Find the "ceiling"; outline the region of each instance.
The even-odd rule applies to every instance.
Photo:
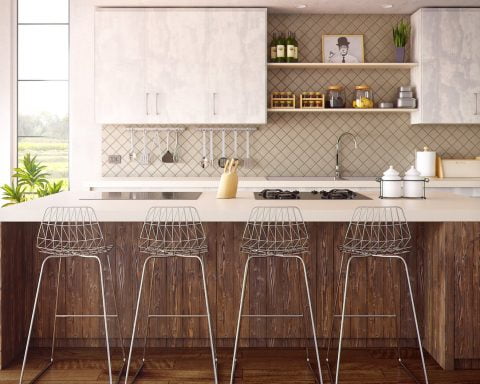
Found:
[[[140,6],[144,5],[151,6],[153,2],[157,6],[184,7],[267,7],[271,13],[325,13],[336,14],[340,13],[353,14],[361,13],[368,14],[410,14],[423,7],[480,7],[480,0],[153,0],[137,0]],[[305,5],[305,8],[296,8],[301,5]]]

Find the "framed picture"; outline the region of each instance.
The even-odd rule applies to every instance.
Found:
[[[364,46],[363,35],[322,35],[322,50],[323,62],[328,63],[364,63]]]

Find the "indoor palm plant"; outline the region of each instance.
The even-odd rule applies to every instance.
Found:
[[[409,39],[411,31],[411,27],[409,23],[402,20],[393,28],[393,38],[396,49],[395,53],[396,57],[396,63],[403,63],[405,60],[405,47]]]
[[[7,201],[3,207],[23,202],[36,197],[42,197],[60,192],[63,187],[63,181],[55,182],[51,182],[47,179],[50,175],[46,171],[46,166],[42,165],[41,162],[37,161],[36,156],[32,156],[27,153],[22,160],[21,167],[14,168],[14,172],[12,176],[12,181],[10,185],[6,184],[0,188],[3,192],[2,199]]]

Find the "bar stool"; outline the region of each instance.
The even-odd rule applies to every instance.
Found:
[[[267,318],[280,317],[305,317],[304,313],[300,315],[260,314],[243,315],[244,299],[249,268],[250,263],[259,258],[290,258],[295,260],[302,266],[307,297],[313,338],[320,383],[323,383],[313,312],[306,267],[302,256],[309,251],[309,236],[299,208],[295,207],[256,207],[252,209],[244,231],[240,250],[248,256],[245,266],[241,294],[235,338],[230,383],[233,384],[237,358],[237,353],[242,317],[263,317]],[[308,344],[307,348],[307,362],[314,373],[308,355]]]
[[[391,261],[398,260],[403,267],[408,286],[411,307],[413,314],[425,383],[428,384],[428,379],[415,307],[408,267],[404,257],[412,249],[409,245],[411,238],[410,230],[403,211],[400,207],[390,206],[392,207],[359,207],[355,210],[345,236],[343,244],[340,248],[342,256],[334,303],[337,303],[343,272],[345,275],[341,315],[334,314],[334,319],[341,317],[338,351],[336,367],[335,383],[339,384],[339,378],[344,322],[346,317],[364,317],[396,318],[398,314],[345,314],[350,266],[354,260],[365,258],[377,258]],[[398,327],[395,327],[397,335],[397,358],[402,368],[419,384],[418,380],[410,369],[404,364],[401,356]],[[327,363],[331,380],[333,379],[329,363],[329,355],[334,324],[333,320],[328,342],[327,355]],[[343,270],[345,258],[347,258],[345,273]]]
[[[34,302],[22,367],[19,382],[22,383],[39,295],[45,265],[49,260],[58,259],[58,266],[55,303],[55,310],[50,363],[29,382],[34,383],[53,365],[55,348],[56,326],[57,318],[77,317],[84,318],[103,318],[105,333],[109,379],[109,383],[113,384],[109,336],[107,322],[108,318],[115,318],[117,323],[123,358],[123,364],[116,382],[117,384],[124,369],[126,357],[124,351],[123,338],[119,320],[117,304],[110,261],[108,253],[112,250],[113,245],[106,245],[101,229],[93,209],[89,207],[51,207],[46,209],[38,232],[36,246],[40,253],[46,255],[41,265],[41,267]],[[62,261],[70,258],[92,259],[98,262],[103,314],[58,314],[58,295]],[[107,314],[102,256],[106,258],[109,275],[112,287],[115,314],[111,315]]]
[[[143,265],[137,301],[131,341],[126,371],[125,384],[127,384],[137,324],[146,268],[149,263],[153,261],[151,276],[153,282],[156,259],[174,257],[198,260],[201,270],[206,314],[193,314],[189,315],[173,314],[150,314],[153,284],[150,284],[145,334],[144,340],[142,361],[130,384],[136,380],[144,366],[146,357],[146,351],[150,319],[165,317],[171,318],[175,317],[179,318],[192,317],[207,319],[214,379],[214,383],[218,384],[217,369],[217,361],[212,330],[211,319],[203,257],[208,251],[206,236],[197,211],[194,207],[151,207],[148,212],[139,239],[139,246],[140,252],[147,255]]]

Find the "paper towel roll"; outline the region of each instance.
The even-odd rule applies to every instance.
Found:
[[[436,175],[436,151],[429,151],[428,147],[424,147],[424,150],[416,152],[416,169],[420,172],[421,176],[431,177]]]

